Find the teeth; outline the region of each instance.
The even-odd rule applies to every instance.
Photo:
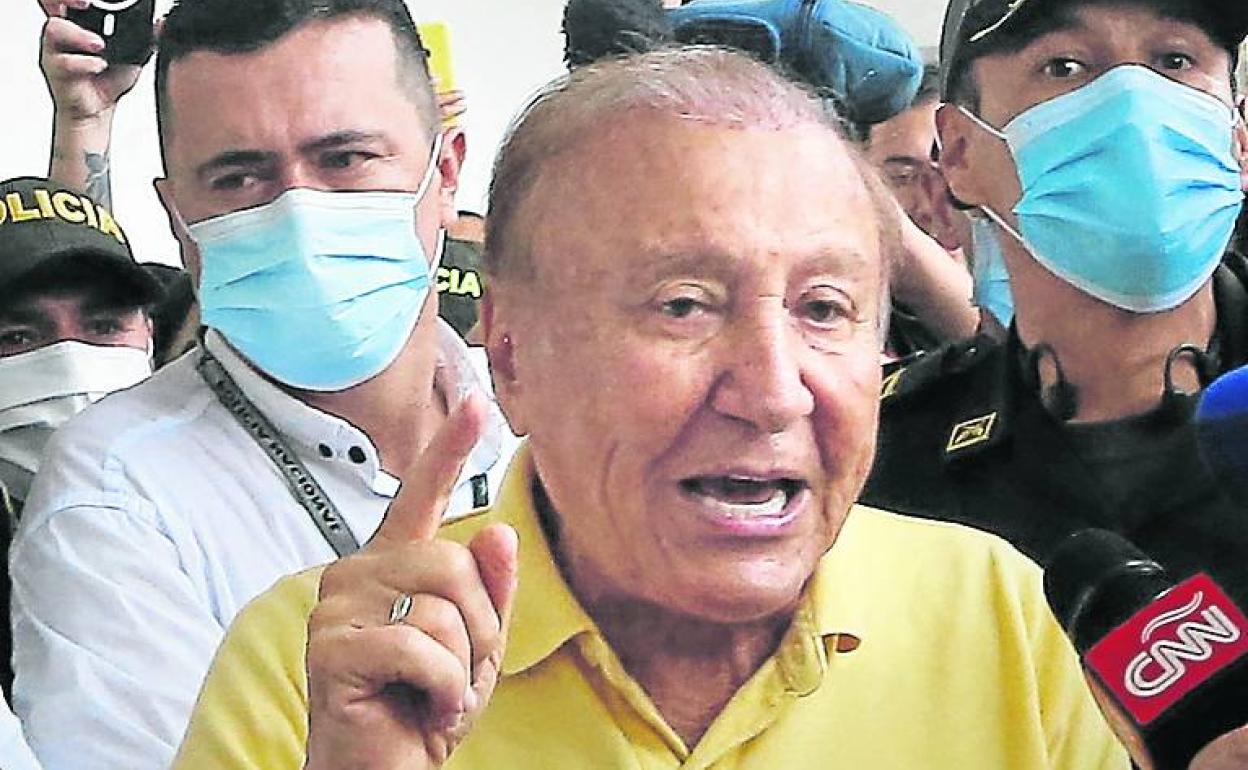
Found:
[[[780,516],[788,503],[789,495],[782,489],[777,488],[772,493],[770,497],[764,501],[751,503],[739,503],[729,502],[708,494],[703,493],[701,497],[708,504],[716,509],[724,515],[732,518],[743,519]]]

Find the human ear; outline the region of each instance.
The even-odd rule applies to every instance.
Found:
[[[523,407],[524,391],[516,362],[516,351],[517,341],[513,333],[512,314],[506,296],[500,304],[498,293],[491,286],[482,299],[479,323],[481,332],[484,337],[496,399],[515,435],[526,435],[528,431]]]

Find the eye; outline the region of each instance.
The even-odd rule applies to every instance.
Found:
[[[1087,72],[1087,66],[1082,62],[1076,59],[1068,57],[1057,57],[1048,60],[1041,69],[1045,75],[1051,78],[1062,80],[1075,78]]]
[[[38,336],[34,329],[22,327],[0,328],[0,354],[12,354],[31,349],[37,344]]]
[[[337,170],[347,170],[362,164],[377,157],[376,154],[359,151],[337,151],[324,154],[321,159],[321,167]]]
[[[1195,65],[1195,60],[1190,55],[1180,52],[1169,52],[1157,58],[1156,63],[1158,68],[1163,71],[1182,71],[1192,69]]]
[[[660,289],[650,305],[651,316],[665,333],[678,336],[701,335],[709,331],[721,316],[725,301],[723,293],[710,286],[694,283],[674,283]]]
[[[707,305],[696,298],[691,296],[680,296],[663,301],[660,306],[660,310],[665,316],[675,319],[685,319],[709,309]]]
[[[221,192],[236,191],[246,189],[253,186],[259,182],[259,177],[254,174],[246,172],[236,172],[213,178],[210,182],[210,188],[215,191]]]
[[[908,164],[899,164],[886,164],[885,172],[886,181],[893,187],[906,187],[918,182],[921,173],[918,165]]]
[[[86,325],[87,331],[91,334],[98,337],[111,337],[122,333],[126,327],[122,319],[111,316],[101,316],[89,320]]]
[[[808,318],[817,323],[827,323],[834,320],[839,317],[839,311],[835,304],[829,301],[823,300],[814,300],[807,303],[805,307],[805,313]]]
[[[845,328],[855,315],[852,301],[842,293],[828,287],[807,291],[799,300],[795,306],[794,312],[808,327],[820,332],[837,331]]]

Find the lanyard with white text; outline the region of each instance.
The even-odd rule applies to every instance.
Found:
[[[340,558],[359,551],[359,543],[336,507],[306,467],[286,444],[271,423],[245,396],[237,384],[220,363],[207,349],[201,349],[201,356],[197,366],[199,374],[216,395],[220,402],[265,453],[280,473],[295,500],[305,509],[328,543]]]

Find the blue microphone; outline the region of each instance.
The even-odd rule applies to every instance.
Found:
[[[1202,459],[1224,492],[1238,504],[1248,508],[1248,365],[1221,376],[1208,387],[1202,396],[1195,419],[1197,442]]]

